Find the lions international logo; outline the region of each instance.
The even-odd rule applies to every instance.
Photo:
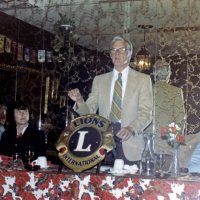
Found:
[[[110,126],[110,121],[100,116],[96,115],[85,115],[75,119],[71,121],[70,125],[66,127],[65,131],[61,135],[56,143],[56,147],[59,152],[58,156],[66,166],[76,172],[80,172],[84,170],[88,169],[96,165],[104,159],[106,153],[112,150],[115,144],[113,138],[112,132]]]

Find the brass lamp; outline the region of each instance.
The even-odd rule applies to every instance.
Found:
[[[146,50],[145,43],[145,37],[146,29],[149,28],[147,29],[154,27],[151,25],[138,25],[138,27],[143,29],[144,31],[144,43],[143,45],[136,54],[135,57],[134,62],[135,68],[139,71],[144,71],[150,69],[151,65],[151,56],[147,49]]]

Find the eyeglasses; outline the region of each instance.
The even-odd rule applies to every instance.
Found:
[[[123,47],[123,48],[116,49],[112,49],[110,50],[110,54],[113,55],[117,53],[122,54],[126,52],[127,50],[127,49]]]

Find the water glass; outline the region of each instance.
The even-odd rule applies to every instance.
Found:
[[[165,160],[166,162],[165,155],[164,151],[160,152],[157,156],[157,168],[158,172],[163,173],[164,170]]]
[[[24,168],[23,163],[21,156],[21,153],[17,152],[14,152],[12,158],[12,163],[11,168],[14,169],[23,169]]]

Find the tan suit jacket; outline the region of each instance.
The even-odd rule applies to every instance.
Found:
[[[185,112],[183,94],[182,89],[169,84],[163,81],[157,81],[153,87],[154,91],[154,100],[155,104],[154,111],[154,116],[155,134],[156,132],[155,139],[155,152],[158,153],[162,151],[163,150],[167,153],[171,153],[172,147],[167,144],[167,141],[162,139],[160,135],[160,128],[163,127],[167,127],[170,123],[174,122],[180,126],[183,132],[184,132],[185,122]]]
[[[169,84],[164,81],[157,81],[153,87],[154,95],[154,112],[153,121],[150,125],[145,131],[145,133],[155,133],[154,144],[154,149],[155,153],[159,153],[159,152],[163,151],[168,154],[172,154],[172,147],[168,145],[166,140],[161,139],[160,132],[160,127],[166,127],[172,122],[179,124],[183,132],[186,124],[186,115],[184,105],[183,93],[181,88],[176,87]],[[180,145],[180,155],[179,153],[180,161],[180,167],[186,167],[191,157],[192,153],[196,147],[200,140],[200,132],[195,134],[185,135],[186,140],[184,145]]]
[[[132,136],[126,141],[122,143],[124,153],[127,159],[131,161],[137,160],[141,160],[141,154],[143,150],[144,146],[143,141],[143,134],[140,134],[147,125],[151,122],[152,118],[153,101],[152,90],[152,84],[150,76],[136,71],[130,68],[129,71],[126,89],[123,102],[122,118],[121,121],[122,127],[130,126],[133,127],[136,134],[136,136]],[[93,83],[91,92],[85,104],[82,105],[77,111],[80,115],[87,114],[96,114],[97,110],[99,111],[99,115],[108,119],[110,114],[110,98],[112,75],[112,71],[95,77]]]
[[[170,123],[174,122],[180,126],[182,130],[183,131],[184,131],[185,123],[185,112],[183,94],[182,89],[169,84],[164,81],[157,81],[153,87],[154,95],[154,106],[153,117],[153,121],[149,127],[144,131],[146,132],[150,132],[155,134],[154,141],[154,149],[155,153],[159,153],[163,151],[168,154],[172,154],[172,148],[167,142],[167,141],[162,139],[160,133],[161,126],[162,127],[167,127]]]

